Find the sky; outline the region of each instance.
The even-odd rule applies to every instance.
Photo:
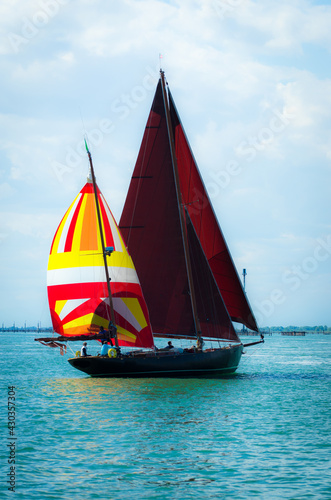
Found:
[[[120,217],[162,64],[185,130],[239,274],[246,268],[246,292],[260,326],[331,325],[331,54],[331,1],[295,0],[108,0],[1,0],[0,9],[0,243],[1,269],[0,325],[51,325],[46,292],[46,269],[52,238],[63,215],[86,181],[88,162],[83,146],[84,134],[88,137],[98,183],[117,221]]]

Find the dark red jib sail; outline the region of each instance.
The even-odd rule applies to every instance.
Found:
[[[179,205],[185,210],[185,230],[188,243],[198,314],[202,335],[206,337],[238,340],[230,318],[243,323],[250,328],[257,329],[256,322],[245,297],[242,287],[211,206],[169,92],[170,115],[178,167],[181,199],[178,204],[167,124],[165,106],[160,79],[158,84],[120,222],[120,228],[134,262],[149,310],[153,332],[166,335],[194,337],[197,333],[192,312],[179,211]]]

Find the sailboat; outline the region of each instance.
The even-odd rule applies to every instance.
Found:
[[[90,177],[64,216],[54,237],[49,258],[48,273],[48,295],[54,331],[61,335],[55,341],[82,340],[102,340],[109,343],[108,356],[77,356],[67,359],[72,366],[92,376],[103,377],[117,377],[227,375],[236,372],[244,347],[262,342],[242,343],[232,323],[237,322],[258,333],[258,327],[215,214],[187,139],[162,69],[120,221],[118,226],[96,183],[91,153],[86,145],[90,166]],[[195,345],[184,348],[174,348],[170,339],[194,340]],[[168,340],[168,347],[159,350],[154,344],[157,337]],[[54,343],[54,337],[40,341]]]

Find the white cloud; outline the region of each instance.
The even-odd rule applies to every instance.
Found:
[[[331,36],[329,27],[331,22],[331,9],[329,5],[313,5],[310,1],[300,0],[301,1],[284,2],[286,1],[275,2],[271,1],[260,3],[262,2],[244,1],[239,3],[237,8],[231,12],[241,26],[255,30],[255,37],[248,39],[249,43],[257,39],[256,35],[259,33],[262,37],[262,48],[278,51],[292,51],[299,54],[303,49],[303,44],[311,42],[324,45],[329,45],[331,41]]]

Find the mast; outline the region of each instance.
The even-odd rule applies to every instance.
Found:
[[[201,337],[201,329],[197,309],[196,298],[193,280],[192,270],[189,252],[187,233],[185,225],[184,213],[183,209],[182,198],[180,190],[180,186],[177,161],[174,144],[173,132],[171,124],[171,120],[167,94],[165,84],[165,80],[164,71],[160,70],[163,97],[166,119],[169,142],[175,183],[175,187],[179,214],[182,238],[183,243],[185,260],[188,279],[190,297],[196,333],[197,337]]]
[[[89,160],[91,171],[92,181],[96,207],[98,223],[101,241],[103,259],[104,263],[109,301],[111,314],[111,319],[112,323],[116,328],[116,323],[113,304],[110,283],[110,279],[106,255],[106,250],[104,240],[100,210],[99,202],[98,198],[96,181],[94,171],[91,154],[88,148],[87,144],[85,139],[85,145]],[[115,333],[115,342],[117,349],[118,347],[117,330]]]

